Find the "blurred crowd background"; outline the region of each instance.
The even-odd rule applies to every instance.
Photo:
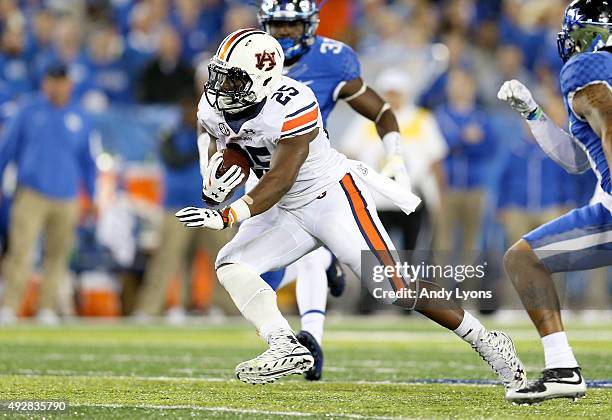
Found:
[[[217,248],[233,234],[186,233],[170,215],[179,207],[200,204],[200,182],[195,135],[195,110],[207,76],[207,63],[221,38],[237,28],[256,26],[257,1],[185,0],[0,0],[0,169],[1,174],[0,229],[2,286],[6,290],[7,275],[25,278],[19,300],[5,297],[3,306],[24,317],[38,314],[42,322],[57,322],[56,315],[114,316],[135,314],[142,317],[165,314],[179,323],[187,311],[215,316],[234,311],[224,293],[216,293],[212,264]],[[360,57],[364,79],[387,98],[398,115],[410,174],[415,188],[424,199],[424,206],[407,220],[382,201],[379,208],[399,248],[455,250],[455,259],[467,262],[475,253],[496,267],[500,296],[513,296],[500,267],[503,251],[523,234],[574,207],[585,205],[595,192],[595,175],[570,176],[548,159],[535,144],[525,124],[495,97],[504,80],[519,79],[532,89],[538,101],[559,125],[567,125],[557,77],[563,63],[556,54],[556,37],[567,0],[328,0],[322,8],[319,34],[348,43]],[[79,181],[78,195],[43,184],[54,176],[69,180],[75,172],[53,157],[54,150],[43,151],[24,165],[39,169],[46,179],[32,181],[26,195],[17,189],[18,153],[7,146],[19,133],[50,133],[44,128],[36,132],[37,113],[49,111],[44,104],[24,112],[24,103],[60,88],[46,84],[46,80],[61,78],[65,72],[72,85],[71,108],[60,115],[70,130],[86,135],[93,164],[87,167],[96,182]],[[384,154],[372,126],[341,103],[331,115],[328,127],[332,144],[348,155],[379,166]],[[563,297],[576,308],[609,308],[610,302],[609,271],[603,269],[594,274],[579,273],[562,278]],[[356,292],[341,301],[330,302],[331,308],[350,312],[376,310]],[[71,258],[67,275],[56,264],[65,257],[53,243],[74,229],[75,241],[63,241]],[[76,209],[54,207],[58,198],[76,200]],[[279,296],[286,310],[294,307],[291,291]],[[13,205],[22,207],[20,221],[11,220]],[[58,233],[58,220],[75,220]],[[9,241],[11,228],[19,233],[20,240]],[[46,121],[52,130],[53,113]]]

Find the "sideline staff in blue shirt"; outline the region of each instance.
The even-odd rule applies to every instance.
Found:
[[[0,139],[0,174],[9,162],[15,162],[17,169],[17,190],[11,210],[8,251],[3,267],[6,284],[0,315],[0,322],[8,323],[14,320],[16,312],[21,304],[23,291],[29,277],[31,268],[31,254],[41,233],[45,233],[44,279],[41,288],[38,316],[40,321],[47,323],[56,323],[58,319],[55,311],[58,286],[66,273],[69,255],[73,246],[74,232],[78,219],[77,195],[82,184],[91,199],[94,195],[95,175],[95,166],[90,147],[90,124],[80,107],[71,101],[73,85],[63,64],[54,64],[48,67],[43,80],[41,93],[24,101],[17,113],[8,123]]]

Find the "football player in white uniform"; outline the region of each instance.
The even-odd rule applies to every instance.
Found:
[[[257,329],[270,348],[262,354],[235,367],[238,378],[246,383],[268,383],[286,375],[302,373],[313,365],[313,358],[307,349],[298,342],[290,326],[278,309],[275,292],[260,277],[261,273],[287,266],[323,244],[360,277],[361,271],[361,252],[368,249],[384,265],[395,265],[394,246],[377,215],[372,197],[360,178],[352,175],[346,157],[332,148],[324,131],[317,101],[310,87],[282,75],[283,51],[279,43],[267,33],[252,28],[233,32],[223,41],[209,65],[210,76],[198,112],[200,122],[220,150],[237,146],[250,155],[254,172],[261,179],[254,188],[222,210],[188,207],[176,213],[186,227],[220,229],[241,223],[238,233],[220,252],[216,261],[217,276],[241,312]],[[412,305],[416,310],[455,333],[473,347],[489,364],[508,388],[521,388],[525,382],[524,370],[510,338],[501,332],[487,331],[477,319],[461,309],[443,309],[419,300]],[[219,178],[215,170],[207,170],[205,184],[223,198],[240,183],[244,175],[238,167],[233,167]],[[390,280],[396,290],[414,287],[415,283],[396,277]],[[211,158],[210,167],[216,167],[219,157],[218,153]],[[438,286],[419,282],[420,288],[434,288]]]

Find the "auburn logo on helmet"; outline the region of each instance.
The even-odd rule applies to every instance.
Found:
[[[264,52],[255,54],[257,60],[256,69],[263,70],[267,63],[268,67],[264,71],[269,71],[273,69],[276,65],[275,56],[275,52],[268,52],[264,50]]]

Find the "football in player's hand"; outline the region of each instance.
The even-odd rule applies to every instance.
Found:
[[[230,192],[226,196],[225,200],[227,200],[233,196],[234,192],[246,183],[250,173],[251,164],[248,155],[239,146],[229,143],[222,153],[222,163],[218,168],[216,174],[217,178],[223,176],[231,167],[235,165],[239,167],[244,175],[244,177],[240,183]],[[204,201],[211,207],[215,207],[219,205],[219,203],[213,201],[203,196]]]
[[[218,177],[222,176],[225,172],[235,165],[239,166],[244,174],[244,178],[240,185],[245,184],[249,176],[251,166],[249,156],[239,146],[229,143],[223,152],[222,161],[222,165],[218,167],[217,174]]]

